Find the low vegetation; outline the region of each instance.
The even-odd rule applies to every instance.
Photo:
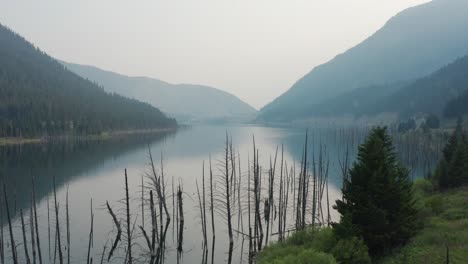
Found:
[[[443,151],[444,155],[434,173],[426,179],[418,179],[412,184],[409,180],[407,170],[396,160],[391,140],[384,129],[378,127],[372,131],[364,144],[360,145],[358,158],[343,181],[343,199],[337,202],[336,208],[341,214],[340,222],[328,227],[310,227],[306,230],[296,232],[287,239],[274,244],[263,250],[257,257],[258,263],[381,263],[385,264],[402,263],[465,263],[468,258],[468,192],[466,172],[468,161],[466,138],[461,119]]]
[[[420,180],[415,183],[414,192],[418,199],[418,204],[419,218],[423,225],[423,227],[405,246],[395,250],[392,254],[378,261],[384,264],[409,263],[422,263],[426,264],[433,263],[465,263],[468,258],[468,187],[462,187],[444,191],[438,191],[434,189],[432,183],[427,180]]]

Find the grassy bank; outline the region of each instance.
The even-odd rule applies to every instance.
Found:
[[[160,133],[171,132],[176,130],[178,128],[174,128],[169,128],[153,129],[135,130],[131,130],[111,131],[103,132],[99,134],[85,135],[66,135],[46,137],[36,138],[5,137],[0,139],[0,146],[9,145],[31,144],[38,143],[42,143],[54,141],[75,140],[106,140],[114,138],[130,136],[135,135],[140,135]]]
[[[405,246],[398,249],[381,259],[373,260],[373,263],[391,264],[402,263],[446,263],[447,245],[449,250],[450,263],[467,263],[468,259],[468,187],[462,187],[443,192],[436,192],[430,182],[425,180],[416,181],[413,189],[419,213],[418,218],[421,224],[421,230]],[[354,251],[346,251],[350,248],[360,248],[340,245],[333,233],[332,228],[323,228],[319,230],[308,230],[297,232],[285,241],[274,244],[263,250],[257,257],[257,263],[262,264],[273,263],[278,264],[301,263],[339,263],[335,258],[350,255],[358,255],[362,253]]]
[[[418,233],[407,245],[397,250],[390,255],[378,262],[385,264],[404,263],[445,263],[448,249],[450,263],[468,263],[468,187],[462,187],[442,192],[433,192],[429,189],[431,185],[420,182],[415,191],[418,198],[419,196],[418,205],[423,227]]]

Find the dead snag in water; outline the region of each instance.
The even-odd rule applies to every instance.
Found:
[[[67,186],[66,199],[66,217],[67,235],[67,263],[70,264],[70,249],[71,243],[70,238],[71,240],[70,233],[70,226],[69,207],[69,186]]]
[[[202,247],[203,249],[203,260],[204,260],[206,244],[206,235],[204,222],[203,207],[199,189],[198,181],[196,179],[196,186],[198,197],[200,215],[202,231],[203,239]]]
[[[48,248],[49,264],[51,261],[51,237],[50,220],[50,205],[49,198],[47,195],[47,209],[48,227]]]
[[[100,264],[103,264],[104,262],[105,252],[106,252],[108,240],[107,240],[103,247],[103,250],[101,256]]]
[[[117,246],[121,238],[122,229],[121,231],[121,225],[113,211],[110,206],[108,202],[106,201],[107,208],[109,213],[110,214],[117,229],[117,234],[115,239],[108,256],[107,261],[109,262],[113,254],[113,253]]]
[[[178,211],[179,218],[178,243],[178,244],[177,248],[178,252],[182,252],[183,235],[184,221],[183,204],[182,195],[183,191],[181,186],[179,182],[177,193]]]
[[[35,188],[35,179],[33,175],[32,178],[32,194],[33,204],[35,232],[37,250],[38,254],[39,263],[42,264],[42,255],[40,243],[40,241],[39,230],[38,225],[37,206]],[[49,261],[50,259],[50,223],[49,225]],[[48,218],[50,218],[49,215],[49,210],[48,213]],[[48,204],[48,210],[49,208],[49,202]],[[48,200],[48,195],[47,197],[47,202]]]
[[[91,264],[93,260],[91,259],[94,259],[90,256],[92,245],[93,247],[93,236],[94,232],[93,230],[94,222],[93,203],[91,198],[90,205],[90,216],[91,221],[90,228],[88,245],[87,258],[87,264]]]
[[[33,205],[32,207],[33,200],[31,196],[31,199],[30,213],[29,220],[30,225],[31,239],[32,257],[33,264],[36,264],[36,252],[35,239],[35,235],[34,230],[35,232],[34,223],[34,218]]]
[[[205,247],[206,251],[208,251],[207,238],[207,229],[206,210],[206,203],[205,184],[205,171],[204,160],[203,163],[203,168],[202,175],[203,173],[202,179],[203,183],[202,181],[203,194],[202,192],[203,198],[203,204],[202,202],[203,208],[203,217],[204,235]]]
[[[226,137],[225,158],[225,173],[224,177],[225,179],[226,199],[225,203],[226,209],[226,214],[228,226],[229,240],[230,248],[232,247],[233,243],[232,221],[231,204],[230,195],[231,197],[230,191],[229,170],[229,141],[227,133],[226,132]],[[232,144],[231,147],[232,149]]]
[[[13,262],[14,264],[18,264],[17,254],[16,251],[16,246],[13,231],[12,225],[9,208],[9,204],[8,201],[6,188],[5,183],[3,183],[3,187],[4,197],[6,208],[8,223],[9,230],[10,236],[10,242],[12,254]]]
[[[25,253],[26,261],[28,264],[32,263],[31,262],[28,249],[27,242],[25,226],[24,220],[23,211],[24,210],[20,209],[20,214],[22,230],[23,242],[23,246]]]
[[[270,165],[268,181],[268,197],[266,205],[264,209],[265,213],[264,214],[265,221],[267,222],[266,233],[265,245],[268,245],[268,241],[270,230],[270,223],[272,220],[272,216],[274,208],[274,183],[276,167],[277,155],[278,151],[278,147],[277,145],[273,164],[272,166],[271,156],[270,159]],[[271,226],[272,228],[272,223]]]
[[[62,264],[63,264],[63,255],[61,243],[60,227],[59,220],[59,205],[57,201],[56,188],[56,184],[55,175],[53,178],[54,196],[55,209],[56,223],[57,242],[58,243],[57,248],[58,246],[59,259],[59,263]]]
[[[249,238],[249,251],[248,256],[249,264],[252,262],[252,247],[253,249],[252,241],[252,237],[251,218],[251,199],[250,201],[251,187],[250,189],[251,181],[250,162],[250,158],[248,157],[248,163],[247,188],[247,199],[248,199],[247,203],[248,211],[248,218]]]
[[[238,191],[237,197],[238,201],[238,230],[239,228],[239,219],[240,221],[241,231],[244,232],[243,223],[242,205],[241,200],[241,182],[242,178],[241,167],[240,158],[240,154],[238,151],[238,176],[239,176],[237,192]]]
[[[280,188],[279,193],[278,212],[278,233],[279,237],[278,240],[281,241],[283,240],[282,233],[282,218],[284,202],[284,193],[283,195],[284,190],[283,185],[284,185],[283,178],[283,144],[281,147],[281,156],[280,175]]]
[[[213,185],[213,174],[212,170],[211,155],[210,157],[210,165],[209,163],[210,169],[210,205],[211,217],[212,235],[212,264],[214,264],[214,256],[215,238],[215,231],[214,216],[214,212]]]
[[[127,232],[127,238],[128,246],[127,244],[128,263],[131,264],[132,264],[132,253],[131,249],[132,245],[131,238],[130,217],[130,208],[129,195],[128,180],[127,173],[127,169],[125,169],[125,182],[126,202],[126,212]]]
[[[261,192],[261,174],[259,162],[259,152],[255,144],[255,139],[253,138],[254,157],[253,166],[253,178],[254,184],[253,188],[254,200],[254,219],[255,217],[254,226],[254,249],[259,251],[262,249],[263,235],[263,230],[260,210]]]
[[[141,205],[142,221],[142,227],[144,228],[145,225],[144,224],[145,219],[144,214],[144,180],[142,175],[141,178]]]
[[[155,210],[154,199],[153,192],[154,191],[150,190],[150,201],[151,221],[152,226],[151,239],[151,249],[150,247],[151,255],[150,264],[153,264],[155,260],[156,255],[156,239],[157,225],[157,221],[156,223],[157,218]]]

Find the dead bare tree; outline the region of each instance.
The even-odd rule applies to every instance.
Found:
[[[26,234],[24,218],[23,214],[23,210],[21,208],[20,210],[20,214],[22,230],[23,242],[23,246],[25,253],[26,263],[29,264],[31,263],[30,257],[29,255],[27,239]]]
[[[113,255],[113,253],[117,247],[118,244],[121,239],[121,235],[122,231],[121,229],[121,225],[112,209],[107,201],[106,202],[107,207],[109,214],[110,214],[117,229],[117,234],[115,239],[108,256],[107,261],[111,261],[110,260]]]
[[[63,264],[63,255],[61,243],[60,227],[59,218],[59,205],[57,201],[56,187],[56,183],[55,176],[53,178],[54,198],[55,213],[56,221],[56,228],[57,244],[59,256],[59,263],[62,264]]]
[[[128,264],[132,264],[133,259],[132,256],[132,240],[130,224],[131,219],[130,212],[129,192],[128,181],[127,173],[127,169],[125,169],[125,181],[126,203],[125,201],[126,207],[126,214],[127,234],[127,244]]]
[[[42,255],[40,243],[40,239],[39,232],[38,223],[36,199],[35,186],[35,179],[33,175],[32,177],[32,193],[34,217],[35,229],[36,233],[35,235],[36,239],[36,243],[38,255],[39,263],[42,264]],[[50,259],[50,220],[48,224],[49,240],[49,261]],[[49,201],[47,197],[48,209],[48,219],[50,219],[49,212]]]
[[[70,255],[71,247],[70,249],[71,243],[70,238],[71,240],[70,233],[70,226],[69,207],[69,188],[67,185],[66,200],[66,217],[67,235],[67,263],[70,264]]]
[[[3,190],[5,203],[7,215],[9,231],[10,235],[10,242],[12,254],[13,262],[14,264],[18,264],[17,254],[16,250],[16,246],[13,232],[12,223],[10,215],[10,211],[9,206],[7,194],[5,183],[3,183]]]
[[[87,264],[92,264],[93,260],[93,257],[89,254],[91,254],[91,249],[93,246],[93,240],[94,228],[93,230],[94,222],[93,203],[92,198],[90,201],[90,220],[91,218],[89,237],[88,243],[87,260]]]
[[[34,219],[33,204],[32,206],[33,200],[31,196],[30,216],[29,217],[30,228],[31,236],[31,242],[32,254],[33,264],[36,264],[36,252],[35,239],[35,235],[34,231],[35,231],[34,223]]]

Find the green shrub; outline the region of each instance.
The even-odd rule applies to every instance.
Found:
[[[441,196],[439,195],[435,195],[426,200],[426,206],[430,208],[435,215],[438,215],[442,213],[444,209],[444,202]]]
[[[333,248],[331,252],[335,258],[339,263],[354,264],[363,264],[372,263],[368,253],[368,249],[362,240],[356,237],[351,237],[353,238],[339,240],[335,247]]]
[[[320,228],[318,229],[308,229],[296,232],[283,242],[280,242],[273,244],[262,250],[257,259],[257,263],[265,264],[268,263],[312,263],[310,262],[305,262],[309,257],[313,260],[313,263],[336,263],[331,255],[328,254],[335,245],[337,240],[336,239],[333,230],[330,228]]]
[[[261,263],[282,264],[335,264],[337,263],[333,256],[329,254],[322,252],[318,252],[312,249],[307,249],[300,252],[296,255],[288,255],[276,259],[271,262],[263,262]]]
[[[468,219],[468,213],[467,211],[460,208],[452,208],[445,210],[441,215],[442,218],[446,220],[455,220]]]
[[[289,238],[288,237],[287,243],[291,245],[301,246],[309,244],[313,241],[314,237],[312,233],[313,231],[309,229],[305,229],[307,230],[302,230],[294,232]]]
[[[329,253],[335,245],[336,245],[337,241],[336,237],[332,228],[323,228],[314,231],[313,235],[314,239],[311,242],[310,247],[318,251],[321,251]]]
[[[416,193],[421,193],[425,195],[430,194],[434,191],[434,187],[432,182],[430,180],[426,179],[418,179],[414,181],[413,186],[413,191]]]

